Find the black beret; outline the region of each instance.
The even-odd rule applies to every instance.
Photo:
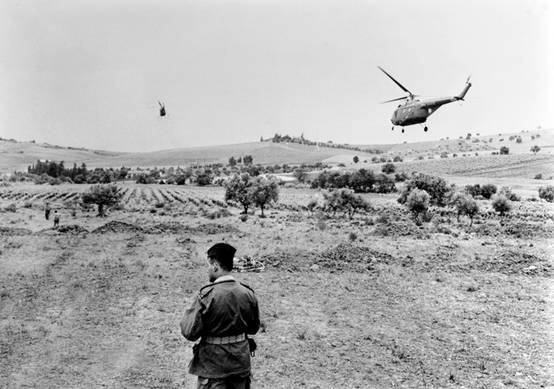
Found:
[[[232,259],[236,251],[234,247],[226,243],[217,243],[210,248],[207,252],[207,254],[210,258],[223,259]]]

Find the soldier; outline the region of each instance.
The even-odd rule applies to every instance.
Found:
[[[252,289],[247,285],[237,282],[230,273],[233,268],[233,260],[236,249],[227,243],[217,243],[207,251],[208,276],[211,283],[201,288],[180,324],[182,335],[190,341],[200,340],[193,348],[193,358],[189,365],[189,373],[198,376],[198,389],[250,389],[251,362],[250,358],[256,345],[247,335],[256,333],[260,326],[258,302]]]
[[[45,208],[45,219],[48,220],[49,220],[49,218],[51,210],[49,203],[46,203]]]
[[[54,213],[54,228],[57,228],[59,225],[59,216],[56,210]]]

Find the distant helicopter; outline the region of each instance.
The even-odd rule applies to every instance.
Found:
[[[470,82],[470,77],[467,78],[465,87],[461,93],[457,96],[435,98],[422,100],[416,99],[417,95],[413,94],[396,80],[382,68],[377,67],[383,72],[403,90],[410,95],[382,102],[385,103],[402,100],[406,100],[400,104],[394,112],[391,121],[393,125],[392,130],[394,130],[394,126],[407,126],[426,122],[427,118],[443,105],[453,102],[463,100],[467,92],[472,85]],[[428,127],[424,126],[424,131],[428,132]],[[401,132],[404,133],[404,127]]]
[[[166,115],[165,105],[159,101],[158,102],[160,106],[159,115],[162,117]]]

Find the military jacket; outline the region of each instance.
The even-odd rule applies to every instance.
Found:
[[[194,355],[189,366],[189,373],[208,378],[222,378],[233,375],[249,374],[250,370],[250,354],[247,340],[226,344],[210,344],[205,342],[205,337],[223,337],[244,334],[254,334],[258,331],[260,324],[258,303],[252,289],[246,285],[238,282],[230,276],[219,277],[215,282],[201,288],[190,307],[185,312],[181,325],[181,330],[184,337],[191,341],[201,340],[193,348]]]

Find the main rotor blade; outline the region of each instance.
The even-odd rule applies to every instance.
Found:
[[[404,91],[412,95],[412,93],[406,88],[402,85],[389,74],[382,68],[379,66],[377,67],[383,72],[394,82]]]
[[[409,99],[409,97],[401,97],[399,98],[398,98],[386,101],[380,102],[383,104],[396,101],[407,99]]]

